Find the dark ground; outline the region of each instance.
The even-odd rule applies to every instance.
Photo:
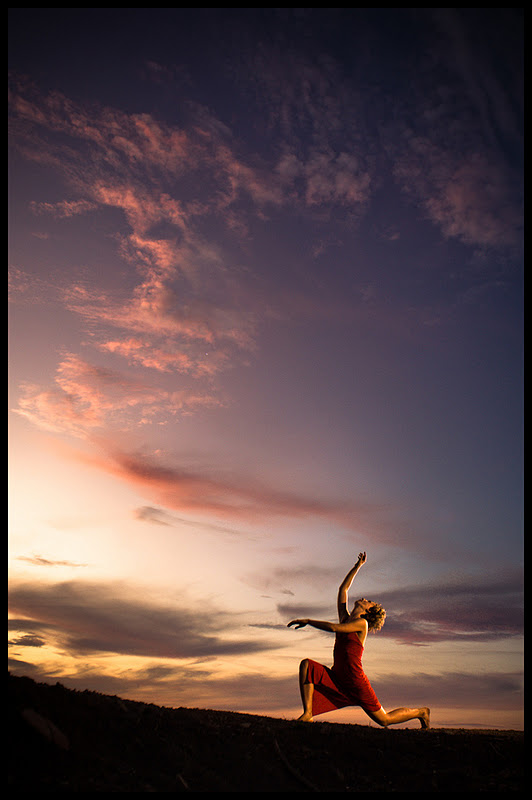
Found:
[[[19,792],[460,792],[483,791],[502,792],[523,791],[524,759],[523,755],[524,733],[514,731],[447,729],[382,729],[369,726],[315,722],[310,724],[230,712],[161,707],[85,691],[70,691],[60,684],[38,684],[28,678],[9,676],[8,741],[8,790]]]

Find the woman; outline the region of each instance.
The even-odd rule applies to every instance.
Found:
[[[380,605],[364,598],[357,600],[351,613],[347,610],[348,592],[355,576],[366,560],[366,552],[360,554],[357,562],[347,575],[338,590],[338,623],[306,619],[296,619],[288,623],[288,627],[295,625],[299,628],[309,625],[318,629],[336,633],[333,668],[326,667],[310,659],[305,659],[301,662],[299,676],[303,713],[298,719],[302,721],[312,721],[314,716],[331,710],[353,705],[361,706],[372,720],[384,727],[418,718],[422,728],[430,728],[430,709],[426,707],[416,708],[398,708],[387,713],[381,706],[362,668],[361,660],[368,631],[379,631],[384,623],[386,612]]]

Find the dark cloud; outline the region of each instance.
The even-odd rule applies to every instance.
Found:
[[[521,636],[523,632],[523,586],[521,573],[517,570],[498,575],[495,579],[488,576],[464,576],[450,580],[380,592],[371,598],[381,603],[387,610],[386,622],[381,634],[411,645],[425,645],[442,641],[465,641],[472,643]],[[287,620],[299,617],[330,618],[330,606],[316,606],[297,604],[280,604],[277,611]]]
[[[45,640],[38,636],[28,633],[8,641],[8,645],[18,647],[41,647],[45,644]]]
[[[88,564],[75,562],[67,560],[58,560],[45,558],[42,556],[34,555],[36,556],[20,556],[16,559],[37,566],[57,566],[80,567],[84,567]]]
[[[173,515],[164,509],[161,509],[149,506],[144,506],[135,510],[135,516],[138,520],[170,527],[178,527],[183,526],[203,529],[209,532],[233,535],[242,535],[238,530],[219,525],[196,520],[191,520]]]
[[[134,588],[117,585],[66,582],[54,584],[40,585],[18,583],[13,585],[10,592],[10,609],[12,613],[26,619],[21,621],[36,635],[55,640],[73,655],[103,652],[162,658],[206,658],[225,655],[252,653],[269,648],[265,645],[250,637],[243,641],[232,638],[236,624],[231,615],[217,608],[209,611],[205,605],[196,609],[181,598],[166,606],[138,598],[138,593]],[[12,621],[11,626],[20,630],[16,622]]]
[[[171,666],[155,663],[137,669],[132,668],[120,676],[112,675],[90,668],[78,667],[78,672],[71,671],[68,675],[60,675],[41,666],[11,658],[8,666],[14,674],[31,676],[37,682],[54,683],[59,681],[68,688],[80,691],[85,690],[155,702],[173,707],[182,706],[248,712],[262,712],[266,714],[284,711],[288,707],[297,707],[299,703],[297,684],[297,664],[293,674],[283,677],[269,676],[266,669],[260,676],[254,671],[223,678],[216,677],[207,669],[189,668],[182,665]]]
[[[135,517],[140,521],[145,521],[165,526],[170,526],[173,524],[173,520],[169,514],[163,510],[151,507],[152,506],[144,506],[135,510]]]

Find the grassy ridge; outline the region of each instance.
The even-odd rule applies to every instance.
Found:
[[[413,791],[418,792],[523,791],[523,733],[513,731],[432,729],[428,731],[395,728],[386,730],[368,726],[321,723],[308,724],[238,713],[183,708],[171,709],[86,691],[71,691],[60,685],[38,684],[28,678],[9,676],[8,744],[8,788],[14,791],[211,792],[302,792]]]

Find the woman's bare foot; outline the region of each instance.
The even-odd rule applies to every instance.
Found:
[[[426,729],[430,729],[430,708],[426,707],[420,709],[421,714],[419,718],[421,724],[421,728]]]
[[[311,714],[309,713],[303,713],[296,721],[312,722],[313,718]]]

